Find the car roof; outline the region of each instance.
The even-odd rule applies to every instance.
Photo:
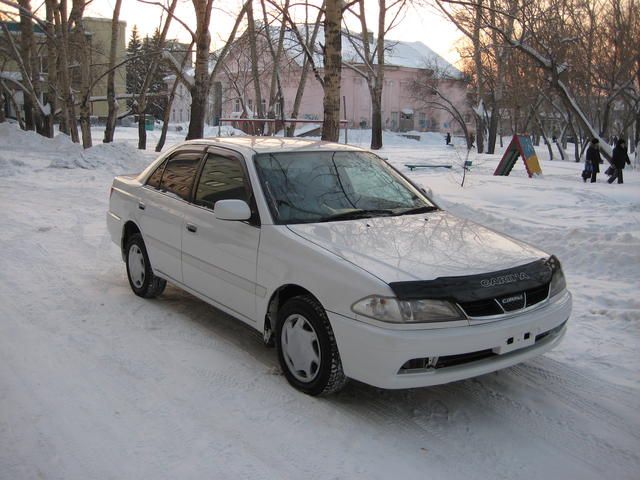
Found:
[[[250,155],[253,153],[271,153],[280,152],[303,151],[363,151],[362,149],[353,146],[338,143],[307,139],[286,137],[256,136],[235,136],[231,137],[214,137],[188,141],[183,144],[203,144],[234,149]]]

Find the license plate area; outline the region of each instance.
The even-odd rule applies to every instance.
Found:
[[[533,345],[535,342],[535,334],[530,331],[524,331],[519,333],[505,338],[500,345],[492,349],[493,352],[500,355]]]

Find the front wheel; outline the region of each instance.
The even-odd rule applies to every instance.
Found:
[[[126,250],[126,257],[127,275],[132,291],[137,295],[144,298],[155,298],[163,292],[166,286],[166,281],[154,275],[149,260],[143,239],[140,234],[135,234],[127,241]]]
[[[295,388],[309,395],[327,395],[341,390],[348,380],[344,374],[335,338],[329,321],[323,308],[313,297],[305,295],[292,298],[286,302],[279,312],[277,325],[276,338],[279,362],[289,383]]]

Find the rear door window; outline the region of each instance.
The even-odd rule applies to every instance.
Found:
[[[160,190],[172,193],[186,200],[190,199],[192,188],[198,169],[203,152],[192,151],[188,152],[182,152],[175,155],[169,159],[163,172],[160,184]]]
[[[149,177],[146,184],[151,187],[156,188],[156,189],[160,187],[161,180],[162,178],[162,174],[167,163],[166,159],[159,167],[157,167],[153,174]]]

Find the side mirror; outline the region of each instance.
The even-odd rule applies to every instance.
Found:
[[[214,214],[216,218],[221,220],[240,221],[250,220],[251,212],[249,206],[245,201],[236,199],[229,199],[227,200],[220,200],[215,203],[214,210]]]
[[[431,188],[419,187],[419,190],[429,198],[432,198],[433,194]]]

